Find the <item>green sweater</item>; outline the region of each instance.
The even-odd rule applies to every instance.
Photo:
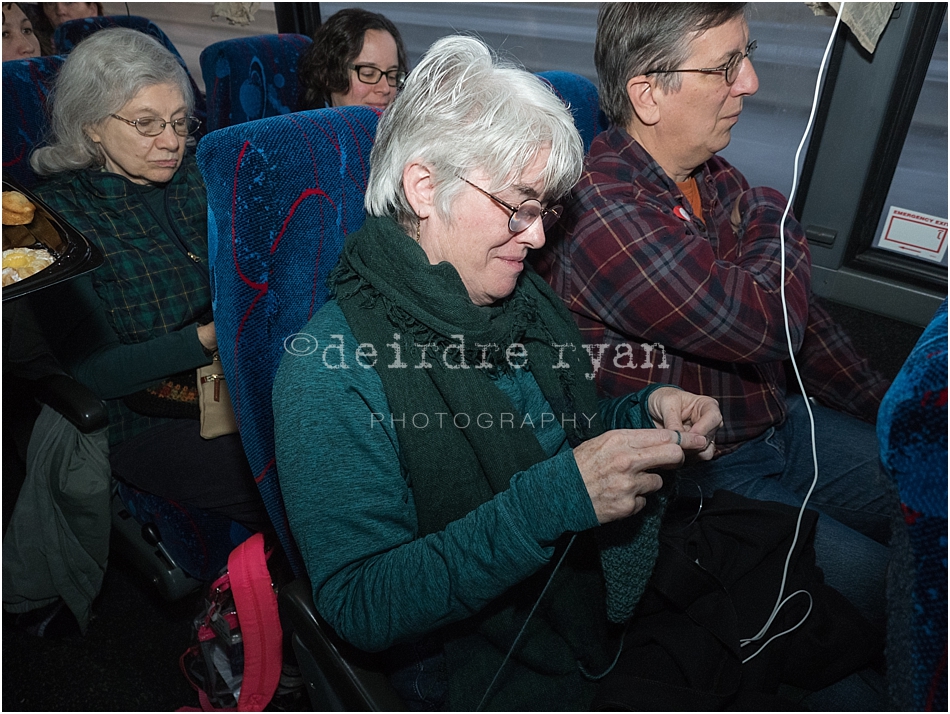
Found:
[[[45,333],[58,358],[68,372],[108,402],[110,417],[110,441],[113,445],[163,420],[141,416],[126,408],[120,398],[177,373],[190,370],[209,362],[197,337],[196,319],[211,310],[208,273],[206,196],[202,179],[193,158],[187,157],[171,182],[165,188],[136,185],[120,176],[93,170],[62,174],[40,185],[35,192],[104,253],[105,263],[91,273],[38,293],[33,301]]]
[[[305,355],[285,354],[276,378],[273,395],[277,465],[291,529],[304,557],[319,612],[343,638],[365,651],[381,651],[396,643],[413,640],[444,625],[466,619],[547,564],[553,555],[553,541],[566,532],[587,530],[599,524],[562,428],[550,418],[551,410],[530,373],[520,369],[496,382],[523,418],[502,424],[497,418],[490,428],[532,428],[549,458],[514,476],[508,489],[439,532],[419,538],[410,477],[401,466],[399,446],[381,380],[374,369],[361,366],[356,357],[357,343],[336,302],[328,302],[301,331],[317,340],[315,352]],[[634,408],[610,409],[618,400],[604,405],[609,428],[653,427],[644,402],[634,401]],[[392,361],[392,353],[380,349],[378,368]],[[445,454],[446,469],[452,467],[452,454]],[[483,428],[474,422],[467,428]]]

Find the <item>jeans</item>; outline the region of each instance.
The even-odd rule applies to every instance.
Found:
[[[896,490],[880,469],[878,441],[874,427],[842,413],[813,405],[818,463],[818,481],[808,501],[808,507],[820,513],[814,542],[818,565],[823,570],[826,582],[844,595],[872,622],[883,623],[885,619],[885,578],[889,557],[888,543],[891,523],[899,507]],[[809,419],[804,399],[798,395],[788,398],[789,412],[786,422],[729,454],[708,462],[697,463],[680,470],[680,477],[694,479],[708,496],[720,488],[749,497],[800,506],[812,483],[814,472]]]

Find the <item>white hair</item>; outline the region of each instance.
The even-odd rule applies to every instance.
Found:
[[[30,156],[30,163],[36,174],[45,175],[102,165],[103,161],[99,148],[86,133],[86,129],[97,127],[112,114],[118,112],[143,89],[160,84],[172,84],[180,90],[189,114],[193,111],[194,98],[188,76],[176,57],[155,38],[142,32],[126,28],[111,28],[98,31],[82,41],[68,56],[56,78],[49,102],[51,108],[50,125],[51,140],[49,145],[38,148]],[[190,136],[185,143],[194,143]]]
[[[492,184],[485,189],[496,193],[515,185],[543,147],[550,146],[550,157],[541,175],[545,198],[556,198],[566,194],[579,179],[583,161],[583,145],[568,109],[542,80],[514,64],[496,58],[482,41],[466,36],[448,36],[435,42],[408,78],[402,90],[380,120],[371,157],[371,171],[365,196],[366,213],[377,216],[393,214],[404,227],[411,228],[417,219],[404,193],[402,182],[404,167],[417,159],[430,167],[434,175],[436,210],[443,220],[448,220],[453,200],[464,184],[456,179],[479,168],[489,176]]]

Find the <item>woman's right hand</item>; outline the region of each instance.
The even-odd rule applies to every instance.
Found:
[[[699,434],[662,429],[623,429],[609,431],[574,448],[575,460],[586,487],[599,522],[603,524],[627,517],[640,511],[646,505],[646,495],[660,489],[663,484],[662,478],[653,470],[675,469],[685,461],[685,451],[701,451],[708,443],[707,437]]]
[[[199,341],[204,349],[210,352],[213,352],[217,350],[217,343],[214,323],[213,321],[205,325],[199,325],[197,328],[197,333]]]

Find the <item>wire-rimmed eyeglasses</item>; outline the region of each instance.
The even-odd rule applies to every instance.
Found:
[[[149,137],[155,137],[162,133],[167,125],[171,125],[174,133],[181,137],[185,137],[194,133],[200,125],[200,120],[192,115],[170,121],[166,121],[158,117],[141,117],[134,120],[130,120],[115,114],[109,115],[132,126],[142,135]]]
[[[676,73],[683,72],[716,73],[723,72],[726,84],[731,86],[735,82],[738,77],[739,69],[746,58],[752,61],[752,56],[757,47],[757,41],[753,40],[747,46],[744,52],[738,52],[732,55],[727,62],[718,67],[712,68],[686,69],[654,70],[645,73],[645,74]]]
[[[360,82],[365,84],[376,85],[385,74],[388,83],[390,87],[401,88],[406,80],[406,73],[397,69],[385,71],[371,65],[351,65],[347,67],[355,71]]]
[[[504,207],[511,212],[508,225],[511,233],[519,233],[527,229],[540,217],[542,221],[542,226],[546,230],[553,226],[561,215],[562,206],[557,205],[546,208],[536,199],[527,199],[517,206],[513,206],[500,198],[484,190],[463,177],[458,177],[463,181]]]

